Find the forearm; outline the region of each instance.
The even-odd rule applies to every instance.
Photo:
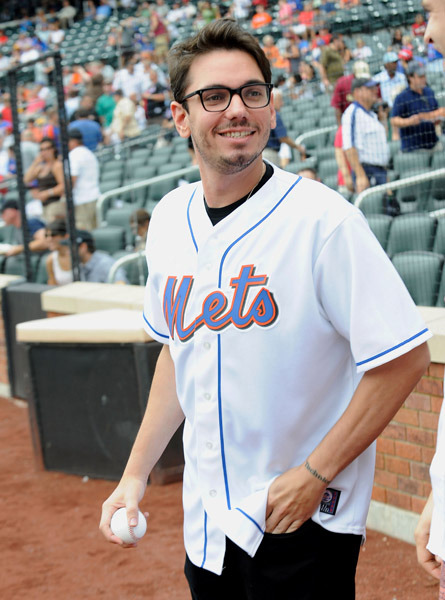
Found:
[[[176,391],[174,367],[168,346],[166,344],[162,349],[155,370],[145,414],[122,478],[131,477],[146,481],[152,469],[162,454],[169,441],[184,419],[184,415],[178,401]]]
[[[391,119],[391,123],[392,127],[403,128],[409,127],[418,124],[418,122],[416,119],[408,118],[396,117],[392,117]]]
[[[375,440],[394,416],[429,365],[429,352],[426,343],[392,361],[365,373],[352,398],[348,407],[341,417],[309,457],[310,465],[330,481],[345,468]]]
[[[359,160],[357,149],[353,147],[346,150],[345,151],[346,156],[347,160],[351,166],[357,177],[366,176],[365,172]]]

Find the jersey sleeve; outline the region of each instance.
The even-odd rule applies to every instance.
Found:
[[[322,314],[345,339],[349,342],[358,372],[363,372],[384,364],[404,354],[429,339],[431,335],[404,284],[394,267],[370,229],[362,213],[356,213],[344,220],[334,231],[324,245],[316,261],[314,272],[316,290],[319,300]]]

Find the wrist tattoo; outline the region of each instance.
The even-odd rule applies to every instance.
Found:
[[[304,467],[315,477],[324,483],[328,485],[332,482],[320,474],[319,474],[317,470],[311,467],[308,461],[306,460]]]

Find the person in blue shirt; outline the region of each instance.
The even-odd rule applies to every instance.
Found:
[[[407,69],[407,74],[409,86],[396,97],[394,103],[391,114],[391,125],[400,129],[401,148],[403,152],[408,152],[422,149],[431,150],[436,146],[438,139],[435,129],[436,122],[445,116],[445,108],[439,108],[434,92],[426,84],[426,72],[424,66],[412,60]]]
[[[83,143],[88,149],[94,152],[99,144],[103,141],[102,131],[100,125],[94,120],[89,117],[90,112],[86,109],[79,109],[77,114],[78,118],[70,123],[69,130],[73,129],[77,129],[82,133]]]

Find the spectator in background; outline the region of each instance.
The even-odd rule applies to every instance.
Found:
[[[276,44],[275,45],[273,36],[269,35],[265,35],[263,38],[263,50],[270,63],[273,68],[288,69],[289,65],[289,61],[281,56],[280,52]]]
[[[381,96],[384,101],[391,107],[393,106],[394,100],[399,93],[407,87],[407,80],[404,74],[397,70],[398,62],[398,55],[392,51],[388,51],[383,57],[384,69],[374,76],[373,79],[379,83]]]
[[[331,15],[335,13],[336,9],[335,2],[333,2],[329,0],[322,0],[320,6],[320,10],[327,15]]]
[[[9,200],[4,203],[1,209],[1,217],[6,226],[3,236],[3,243],[6,244],[2,249],[5,256],[15,256],[24,252],[24,244],[22,228],[22,220],[18,202],[14,200]],[[47,248],[47,241],[45,237],[45,224],[40,220],[36,218],[27,219],[27,226],[29,237],[29,248],[31,252],[44,252]]]
[[[411,26],[411,31],[413,36],[416,37],[423,37],[425,33],[427,24],[422,13],[417,13],[415,17],[415,21]]]
[[[20,143],[21,151],[23,173],[27,173],[26,172],[36,158],[40,151],[38,143],[35,143],[33,133],[28,129],[24,129],[21,134],[21,145]]]
[[[368,46],[367,46],[362,38],[356,38],[356,48],[352,52],[352,57],[356,60],[365,60],[369,59],[372,55],[372,49]]]
[[[70,123],[69,130],[76,129],[81,132],[84,146],[94,152],[99,144],[103,141],[102,131],[101,128],[97,122],[89,118],[89,111],[86,109],[79,109],[77,112],[78,118]]]
[[[95,12],[95,16],[97,20],[102,20],[110,17],[112,13],[112,10],[108,2],[108,0],[100,0],[99,6],[96,8]]]
[[[140,134],[140,129],[135,117],[136,108],[134,102],[131,101],[130,98],[124,97],[122,90],[116,90],[114,93],[114,99],[116,103],[110,128],[111,140],[113,143],[117,143],[125,139],[134,137]]]
[[[320,179],[317,172],[315,168],[309,167],[305,167],[307,168],[300,169],[297,173],[297,175],[299,175],[305,178],[310,179],[316,181],[320,181]]]
[[[364,78],[355,78],[352,83],[351,89],[354,102],[344,111],[341,122],[342,126],[343,146],[347,159],[353,171],[352,176],[356,193],[360,193],[369,187],[386,183],[387,177],[387,166],[389,159],[389,149],[386,137],[385,127],[380,123],[376,114],[371,109],[377,98],[377,82]]]
[[[62,199],[65,190],[64,183],[63,167],[58,155],[58,150],[54,140],[48,137],[43,137],[40,142],[40,151],[32,163],[24,174],[24,183],[31,188],[31,195],[35,200],[39,200],[42,204],[43,219],[48,223],[57,218],[65,214],[65,205]]]
[[[76,14],[77,10],[68,0],[63,0],[62,5],[62,9],[59,10],[57,14],[59,20],[62,28],[65,29],[72,26],[74,22],[74,18]]]
[[[356,61],[352,68],[353,73],[349,75],[345,75],[339,78],[336,83],[331,100],[331,105],[335,111],[337,122],[340,125],[342,115],[346,109],[350,104],[352,100],[351,91],[352,82],[354,78],[365,78],[370,79],[371,77],[368,63],[364,61]]]
[[[96,201],[100,194],[99,183],[99,165],[96,156],[83,143],[82,133],[77,129],[72,128],[68,132],[69,158],[74,202],[75,208],[75,221],[78,228],[91,230],[96,227]]]
[[[76,87],[68,90],[66,97],[65,104],[66,116],[69,121],[74,114],[80,107],[80,100],[79,91]]]
[[[78,249],[80,265],[80,277],[82,281],[102,283],[107,283],[110,270],[116,260],[104,252],[96,250],[94,239],[91,233],[86,230],[76,230],[76,242],[78,245]],[[129,284],[124,270],[121,267],[116,273],[115,283]]]
[[[306,156],[304,147],[296,144],[294,140],[290,138],[288,134],[279,112],[283,104],[282,96],[281,92],[274,88],[273,93],[273,98],[276,115],[276,124],[275,128],[271,130],[269,139],[263,153],[264,158],[265,158],[277,166],[281,166],[281,159],[279,155],[281,144],[284,144],[298,151],[300,155],[300,159],[304,160]]]
[[[73,282],[71,258],[66,221],[59,218],[47,225],[45,233],[48,247],[51,253],[46,258],[46,268],[48,276],[47,284],[52,285],[64,285]]]
[[[391,125],[400,129],[401,148],[403,152],[408,152],[421,149],[433,150],[438,141],[434,123],[445,116],[445,108],[439,108],[434,92],[426,84],[426,72],[423,66],[413,60],[408,68],[407,77],[408,75],[409,86],[395,98],[391,113]]]
[[[126,97],[130,97],[130,94],[136,93],[139,99],[142,93],[140,76],[135,72],[135,66],[137,59],[135,55],[132,55],[127,61],[125,67],[117,71],[115,74],[113,82],[113,91],[121,90]]]
[[[145,250],[150,219],[150,215],[146,210],[142,209],[138,209],[131,215],[130,222],[131,228],[133,233],[135,237],[135,250],[140,251]]]
[[[162,124],[166,113],[166,101],[168,98],[168,89],[158,81],[158,76],[156,71],[150,68],[149,72],[151,83],[147,90],[143,92],[143,97],[145,101],[145,113],[148,124]]]
[[[48,43],[52,48],[57,49],[60,45],[64,39],[65,35],[65,31],[61,28],[58,20],[55,19],[49,23],[49,28]]]
[[[344,44],[340,36],[336,35],[332,36],[330,45],[322,48],[320,63],[320,69],[322,80],[327,90],[334,87],[338,79],[344,74],[344,70],[342,54]]]
[[[101,123],[104,128],[108,128],[111,124],[116,103],[112,88],[112,82],[105,80],[103,84],[103,93],[99,97],[96,102],[95,109],[101,121]]]
[[[272,22],[272,16],[264,9],[262,5],[257,5],[255,9],[255,13],[251,21],[251,28],[256,29],[262,28],[266,26]]]

